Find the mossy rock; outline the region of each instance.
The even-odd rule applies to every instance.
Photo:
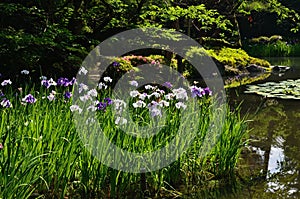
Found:
[[[248,65],[255,64],[262,67],[268,68],[270,67],[270,63],[268,61],[261,59],[252,57],[247,54],[244,50],[240,49],[236,49],[224,47],[225,48],[223,48],[219,50],[208,50],[209,55],[210,55],[222,63],[222,64],[227,65],[233,68],[246,68]]]
[[[257,37],[259,38],[254,38],[250,39],[250,41],[248,42],[255,44],[261,44],[272,43],[282,40],[282,36],[278,35],[274,35],[270,37],[263,36]]]
[[[255,64],[266,68],[270,68],[271,64],[266,60],[252,57],[250,56],[249,64]]]
[[[267,71],[267,72],[271,71],[269,62],[265,60],[249,56],[245,51],[241,49],[237,49],[233,48],[224,47],[220,49],[212,49],[206,50],[203,48],[192,48],[187,52],[186,56],[188,57],[208,55],[213,59],[217,66],[222,76],[232,76],[244,74],[249,74],[246,68],[250,65],[257,65],[262,69],[259,71],[263,72]],[[197,77],[197,74],[195,70],[187,64],[185,68],[187,70],[186,74],[193,77]]]

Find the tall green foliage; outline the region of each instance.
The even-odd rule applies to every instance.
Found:
[[[294,10],[277,0],[249,0],[245,1],[237,0],[220,1],[198,0],[187,1],[183,0],[168,0],[164,1],[144,0],[73,0],[41,1],[3,0],[0,4],[0,57],[1,63],[0,72],[6,74],[18,71],[22,68],[31,69],[40,72],[41,68],[43,73],[61,73],[70,74],[77,68],[90,50],[101,41],[120,31],[137,27],[157,27],[172,28],[181,31],[203,43],[205,37],[224,40],[228,44],[235,46],[241,46],[240,26],[237,20],[238,16],[248,16],[252,11],[261,12],[276,13],[277,19],[292,31],[297,32],[299,28],[299,11]]]
[[[281,3],[280,1],[276,0],[268,0],[264,1],[256,0],[247,0],[242,3],[238,10],[240,12],[238,13],[246,14],[250,15],[252,11],[261,12],[271,13],[275,13],[277,16],[277,23],[285,23],[285,26],[288,26],[289,30],[295,33],[299,31],[300,23],[299,24],[300,19],[299,10],[298,12],[294,10],[290,6],[290,8]]]

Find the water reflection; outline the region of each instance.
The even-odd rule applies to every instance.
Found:
[[[298,101],[289,101],[283,100],[265,99],[255,95],[250,97],[241,95],[239,99],[244,100],[243,107],[243,114],[248,113],[249,123],[251,130],[249,141],[248,149],[242,153],[242,158],[239,163],[239,173],[244,179],[241,186],[235,185],[230,187],[205,190],[200,192],[195,196],[189,196],[189,198],[279,198],[300,198],[300,122],[300,107]]]
[[[249,144],[242,152],[241,157],[238,163],[238,171],[237,176],[239,183],[232,183],[230,187],[217,187],[212,189],[200,191],[195,195],[190,195],[186,198],[241,198],[245,199],[252,198],[266,199],[273,198],[300,198],[300,104],[300,100],[289,100],[265,98],[254,94],[244,94],[245,86],[242,86],[228,91],[228,98],[232,108],[236,107],[242,102],[242,115],[246,115],[249,120],[249,126],[251,130],[249,137]],[[269,81],[277,82],[288,79],[300,79],[300,58],[266,58],[274,65],[284,65],[293,67],[293,69],[283,74],[273,74],[265,80],[252,83],[257,84]]]
[[[276,174],[276,173],[280,172],[281,164],[284,160],[284,150],[282,148],[271,146],[270,153],[267,170],[269,173],[267,177],[269,178],[272,174]]]
[[[242,110],[244,114],[247,113],[251,121],[249,125],[251,129],[248,151],[243,154],[243,158],[239,163],[239,167],[244,176],[249,176],[249,182],[252,182],[234,195],[237,198],[300,198],[300,107],[300,101],[294,100],[281,100],[264,98],[254,94],[243,94],[245,87],[241,87],[235,90],[230,91],[229,98],[232,104],[237,104],[243,100]],[[273,64],[293,66],[293,70],[288,72],[282,76],[275,74],[269,77],[266,81],[279,81],[287,79],[300,79],[300,58],[286,59],[280,59],[275,64],[273,59]],[[228,198],[233,198],[229,193]],[[264,81],[256,83],[263,83]]]
[[[251,195],[249,191],[247,197],[254,198],[300,198],[300,158],[299,154],[300,150],[300,125],[299,121],[300,117],[300,109],[299,102],[295,101],[290,101],[280,100],[276,103],[272,102],[272,103],[266,101],[261,107],[259,111],[252,111],[249,117],[254,120],[248,124],[252,128],[250,137],[252,141],[249,144],[253,153],[244,158],[249,160],[243,162],[251,169],[252,175],[260,176],[261,182],[257,182],[257,185],[249,187],[251,188]],[[260,156],[253,159],[254,155]]]

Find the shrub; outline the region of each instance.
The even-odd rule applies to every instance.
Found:
[[[56,76],[58,73],[62,75],[75,76],[74,71],[79,68],[84,58],[87,54],[89,49],[80,44],[83,38],[81,37],[72,35],[67,29],[51,26],[46,29],[46,31],[39,34],[33,34],[12,28],[7,28],[0,31],[0,53],[1,65],[0,72],[6,76],[14,77],[21,70],[25,68],[32,72],[35,71],[36,76],[40,76],[41,74],[49,76]]]

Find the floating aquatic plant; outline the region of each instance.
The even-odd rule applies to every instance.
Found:
[[[245,93],[254,93],[270,98],[292,99],[300,99],[300,79],[294,80],[289,79],[284,81],[278,82],[268,82],[261,84],[255,85],[251,85],[247,86],[247,91],[246,89]]]

